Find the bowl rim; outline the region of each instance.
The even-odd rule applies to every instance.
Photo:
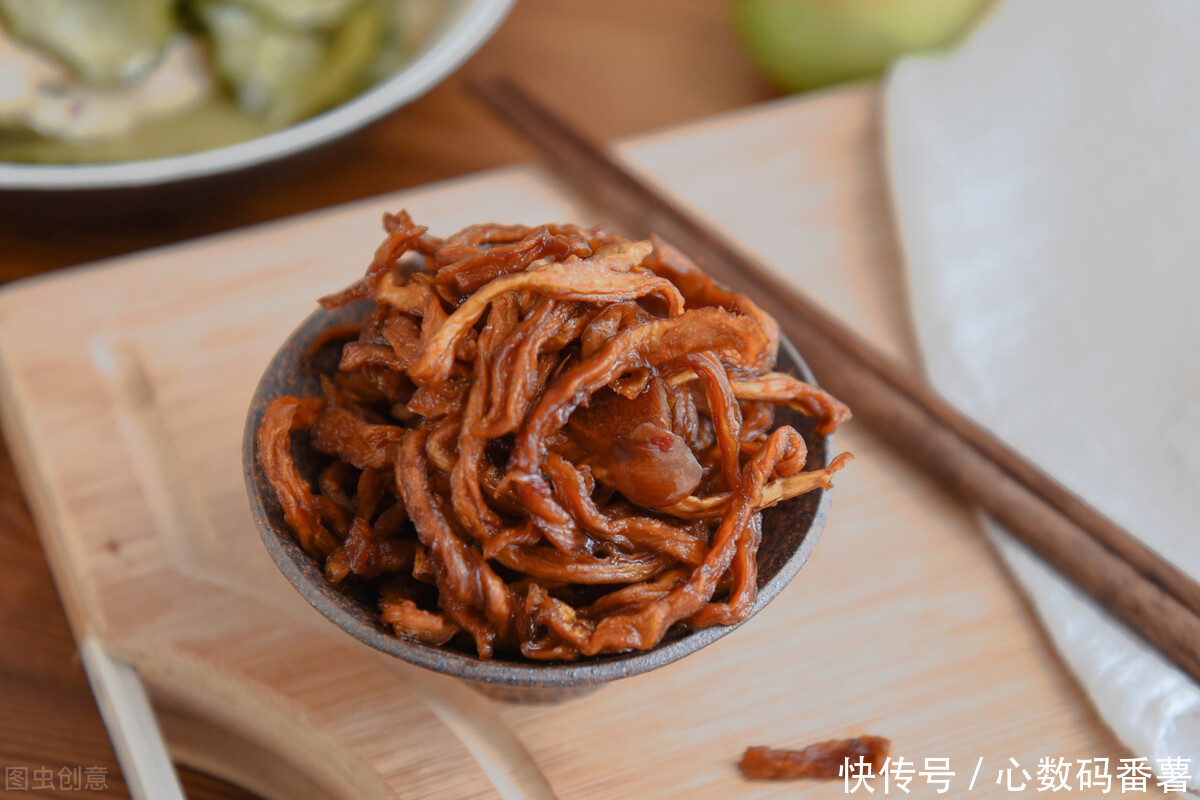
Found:
[[[350,133],[425,94],[460,66],[484,44],[506,17],[516,0],[461,0],[439,24],[440,32],[396,73],[334,108],[286,128],[230,145],[179,155],[123,162],[68,164],[32,164],[0,161],[0,191],[45,191],[129,188],[158,185],[230,172],[274,161],[333,140]]]
[[[270,380],[280,362],[298,352],[306,352],[319,322],[353,305],[332,310],[317,307],[291,333],[271,357],[253,393],[243,433],[242,449],[243,473],[253,521],[270,556],[297,593],[325,617],[355,639],[382,652],[436,672],[484,684],[542,690],[590,686],[647,672],[678,660],[726,636],[745,623],[781,593],[807,561],[822,532],[832,500],[830,490],[818,489],[820,495],[808,529],[799,545],[769,581],[759,589],[754,605],[744,621],[692,630],[678,638],[646,650],[606,655],[573,662],[484,660],[467,654],[403,639],[364,623],[346,608],[354,602],[326,583],[314,562],[289,532],[278,531],[271,523],[263,492],[258,491],[257,432],[267,402],[280,394],[270,393]],[[780,350],[794,362],[797,376],[816,387],[817,383],[807,363],[787,337],[780,336]],[[825,467],[835,453],[833,433],[822,435]],[[311,593],[301,588],[311,584],[314,571],[318,584]]]

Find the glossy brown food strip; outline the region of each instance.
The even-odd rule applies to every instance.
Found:
[[[736,540],[734,556],[726,573],[729,583],[727,600],[707,603],[687,619],[687,624],[692,627],[701,628],[717,625],[731,625],[746,619],[757,597],[757,562],[755,557],[761,541],[761,515],[753,514]]]
[[[658,274],[669,279],[677,286],[684,297],[688,307],[716,307],[750,317],[758,323],[768,343],[759,363],[760,367],[767,369],[774,365],[779,345],[779,328],[777,322],[746,296],[721,287],[689,258],[676,248],[656,235],[651,235],[651,242],[654,248],[651,258],[646,261],[646,266]]]
[[[448,619],[444,614],[423,610],[412,600],[403,598],[392,600],[385,599],[380,602],[381,617],[392,626],[397,636],[407,639],[437,646],[446,644],[459,630],[459,626]]]
[[[891,750],[891,741],[885,737],[864,736],[854,738],[816,743],[800,749],[776,749],[760,746],[747,747],[738,766],[745,778],[761,780],[785,780],[802,778],[835,779],[843,777],[847,762],[853,767],[862,760],[871,765],[871,774],[875,774],[881,769]]]
[[[602,350],[574,367],[552,382],[528,417],[516,441],[510,462],[508,480],[520,482],[516,490],[526,500],[527,487],[540,481],[538,470],[544,458],[547,438],[562,427],[575,409],[600,389],[629,370],[640,367],[652,367],[704,350],[733,351],[746,360],[754,360],[765,345],[760,329],[750,320],[722,313],[714,309],[703,308],[686,312],[676,317],[652,320],[621,332]]]
[[[784,427],[772,433],[766,446],[749,461],[743,471],[743,477],[726,508],[708,554],[687,581],[657,602],[633,612],[617,613],[596,622],[579,618],[568,605],[544,592],[530,591],[535,600],[532,611],[534,618],[551,629],[583,655],[590,655],[651,647],[659,641],[670,626],[697,613],[710,601],[720,579],[732,562],[760,501],[764,480],[779,461],[787,459],[804,442],[793,429]]]
[[[357,299],[361,299],[370,296],[370,287],[383,276],[388,274],[395,268],[400,257],[420,242],[427,232],[427,228],[415,224],[407,212],[403,210],[395,214],[384,214],[383,223],[387,236],[377,249],[364,278],[341,292],[323,298],[319,301],[325,308],[334,308]]]
[[[523,321],[497,346],[495,355],[490,364],[490,388],[487,398],[487,411],[472,423],[472,434],[484,438],[496,438],[516,431],[535,400],[542,384],[541,358],[560,349],[564,345],[554,340],[580,316],[578,304],[559,302],[544,297],[539,299],[536,311]]]
[[[737,403],[727,374],[721,363],[711,353],[694,353],[684,359],[698,375],[704,386],[705,400],[710,412],[710,417],[720,457],[721,475],[724,486],[728,489],[736,485],[740,468],[742,428],[742,417],[740,408]],[[662,506],[683,499],[681,496],[655,505]]]
[[[488,565],[478,551],[468,546],[455,532],[430,484],[428,463],[424,448],[430,429],[424,426],[408,431],[397,455],[396,480],[421,544],[425,546],[433,563],[433,572],[439,591],[443,593],[443,604],[453,620],[472,632],[482,650],[490,651],[494,636],[506,636],[511,625],[513,597],[507,586]],[[488,632],[482,623],[492,626]]]
[[[586,239],[568,234],[554,234],[544,227],[531,232],[519,241],[496,245],[489,248],[465,246],[456,260],[438,270],[437,279],[438,283],[453,283],[462,293],[470,293],[498,277],[525,269],[539,259],[550,257],[559,258],[569,255],[580,257],[589,257],[592,253]]]
[[[760,508],[768,508],[785,500],[818,489],[832,488],[831,477],[854,459],[850,453],[842,453],[832,459],[828,467],[816,470],[795,473],[787,477],[767,483],[763,489]],[[662,510],[681,519],[703,519],[719,517],[728,503],[731,494],[721,493],[702,498],[690,497]]]
[[[686,568],[675,568],[644,582],[630,584],[606,594],[590,604],[578,609],[578,613],[586,617],[596,619],[618,611],[628,611],[662,599],[686,580],[689,573]]]
[[[381,537],[364,517],[357,517],[351,526],[347,537],[340,546],[343,553],[342,558],[349,571],[357,575],[368,577],[376,577],[383,574],[410,570],[414,562],[416,542],[410,539]]]
[[[851,414],[848,408],[825,391],[785,374],[772,372],[757,377],[734,379],[732,383],[733,390],[738,399],[760,401],[788,405],[803,413],[817,418],[818,423],[817,432],[824,435],[829,433],[850,419]]]
[[[309,347],[307,355],[311,359],[328,344],[336,342],[346,342],[356,339],[360,336],[362,327],[360,322],[340,325],[332,325],[320,332]]]
[[[673,431],[666,384],[659,378],[649,379],[642,391],[631,399],[608,389],[598,392],[587,406],[574,412],[568,422],[568,429],[587,454],[588,461],[602,470],[596,474],[636,505],[651,508],[672,504],[688,496],[699,484],[702,477],[701,465],[685,440]],[[737,457],[736,440],[732,440],[733,458]]]
[[[265,410],[262,422],[257,433],[257,449],[259,461],[279,503],[282,507],[285,520],[295,533],[300,544],[311,555],[323,558],[337,546],[337,541],[325,527],[321,520],[320,511],[310,485],[300,474],[291,454],[291,431],[311,428],[325,404],[324,398],[307,398],[279,397],[269,403]]]
[[[702,526],[681,526],[649,515],[639,514],[632,508],[611,508],[607,514],[598,508],[589,491],[583,473],[569,462],[556,454],[551,454],[544,465],[552,483],[556,498],[582,528],[593,535],[628,549],[641,549],[670,556],[685,564],[698,565],[708,550]]]
[[[656,576],[665,570],[672,562],[671,558],[651,553],[629,555],[618,552],[610,556],[601,557],[584,554],[566,554],[552,546],[508,547],[494,555],[497,561],[510,569],[538,580],[583,585],[601,585],[636,582]]]
[[[359,469],[387,469],[392,466],[396,449],[404,434],[404,428],[393,425],[373,424],[352,410],[329,403],[317,416],[312,428],[312,446],[320,452],[331,455]]]
[[[540,269],[499,278],[473,294],[441,325],[426,347],[421,359],[410,371],[410,376],[418,385],[437,382],[448,374],[457,343],[484,313],[494,299],[508,292],[532,291],[561,300],[596,301],[600,302],[626,300],[649,295],[659,295],[675,313],[682,311],[683,301],[675,287],[667,280],[619,270],[628,263],[637,263],[645,253],[645,248],[638,249],[635,243],[622,250],[567,264],[558,264]],[[381,301],[388,302],[390,293],[385,286],[379,296]]]

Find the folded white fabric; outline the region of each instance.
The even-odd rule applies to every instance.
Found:
[[[930,381],[949,400],[1189,574],[1200,577],[1200,2],[1185,0],[1007,0],[956,53],[940,58],[906,60],[896,67],[886,83],[886,147],[917,332]],[[1155,769],[1161,758],[1191,758],[1192,786],[1200,769],[1200,688],[989,521],[985,523],[1063,655],[1116,735]]]

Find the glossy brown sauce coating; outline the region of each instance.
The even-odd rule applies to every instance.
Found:
[[[322,563],[329,583],[376,596],[381,617],[399,636],[430,644],[469,643],[482,659],[500,652],[536,659],[567,659],[653,647],[673,625],[731,624],[745,618],[755,599],[762,508],[816,488],[829,488],[831,476],[850,458],[845,453],[823,470],[803,471],[808,450],[795,429],[774,426],[773,404],[786,404],[816,418],[819,431],[828,432],[850,416],[846,408],[821,390],[772,371],[778,347],[778,326],[745,297],[720,288],[678,252],[661,241],[632,242],[595,227],[476,225],[440,240],[403,213],[385,216],[386,237],[361,281],[321,302],[329,308],[362,298],[375,304],[359,325],[331,327],[315,346],[340,347],[339,369],[325,378],[322,397],[280,397],[269,404],[258,432],[258,459],[300,545]],[[307,430],[306,445],[327,459],[313,487],[293,462],[293,433]]]
[[[803,778],[828,779],[842,778],[848,762],[851,770],[860,769],[854,766],[862,759],[871,766],[870,773],[877,774],[891,751],[891,741],[885,737],[863,736],[854,738],[816,743],[800,749],[776,749],[760,746],[748,747],[738,766],[746,778],[765,780],[783,780]]]
[[[703,468],[683,437],[675,433],[665,381],[657,377],[648,381],[640,393],[629,399],[608,388],[595,393],[587,407],[577,409],[568,420],[567,430],[580,450],[584,461],[603,481],[621,493],[633,504],[649,508],[657,508],[683,500],[699,486]]]

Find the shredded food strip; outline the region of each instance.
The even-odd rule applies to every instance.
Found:
[[[846,774],[857,775],[877,774],[891,751],[891,741],[885,737],[864,736],[849,739],[820,742],[798,749],[777,749],[761,746],[748,747],[738,765],[745,778],[763,780],[785,780],[803,778],[827,779],[844,778]],[[862,764],[871,765],[868,772]]]

